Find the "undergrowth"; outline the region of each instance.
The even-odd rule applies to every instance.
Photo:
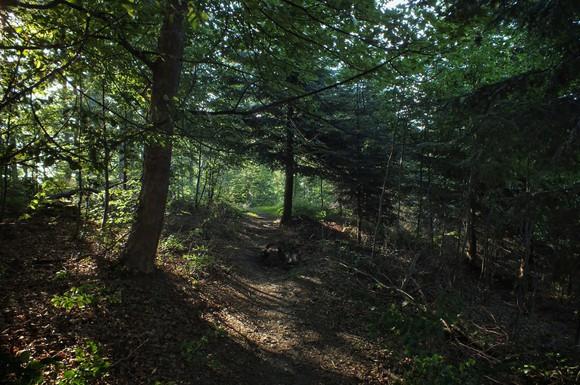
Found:
[[[95,380],[106,375],[107,371],[111,365],[108,359],[102,356],[100,347],[95,341],[87,340],[84,345],[76,348],[75,351],[74,366],[64,371],[62,375],[62,379],[58,381],[57,385],[86,385],[94,383]]]
[[[82,310],[90,306],[95,305],[100,302],[105,302],[113,304],[118,304],[122,302],[122,295],[121,291],[111,291],[99,285],[86,284],[77,287],[73,287],[60,295],[54,295],[51,299],[51,304],[56,308],[63,309],[67,312],[70,312],[75,309]],[[55,276],[56,280],[62,273],[60,270]]]

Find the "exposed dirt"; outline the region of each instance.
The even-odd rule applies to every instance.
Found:
[[[118,384],[324,384],[390,383],[394,378],[385,367],[389,364],[385,353],[366,336],[360,315],[369,310],[363,302],[357,302],[349,288],[340,286],[340,276],[331,273],[334,257],[309,238],[318,237],[318,225],[303,226],[303,232],[281,231],[273,219],[258,217],[237,218],[233,233],[211,237],[210,252],[216,256],[217,264],[209,274],[193,276],[183,269],[183,259],[176,258],[160,261],[160,268],[154,275],[136,278],[121,271],[96,242],[75,241],[75,216],[60,210],[41,214],[37,219],[2,224],[1,276],[0,285],[2,313],[0,319],[0,383],[17,383],[33,360],[40,361],[45,383],[57,383],[65,370],[80,367],[75,349],[95,340],[101,348],[100,355],[106,357],[111,365],[104,376],[89,383]],[[260,261],[261,248],[271,241],[289,238],[299,245],[300,263],[292,268],[263,266]],[[94,297],[92,304],[67,310],[55,307],[50,301],[56,296],[80,287]]]
[[[386,383],[393,377],[382,367],[381,349],[364,336],[364,331],[356,319],[366,309],[362,303],[356,303],[337,287],[337,277],[330,274],[332,256],[315,247],[316,243],[298,245],[299,265],[291,268],[266,266],[261,263],[261,252],[269,242],[284,240],[304,240],[308,235],[297,231],[280,229],[278,223],[269,218],[259,217],[248,217],[243,220],[238,242],[232,244],[215,246],[224,261],[232,267],[229,273],[205,286],[203,292],[213,311],[203,315],[209,322],[226,329],[235,340],[249,349],[269,365],[252,369],[247,383],[282,384],[331,384]]]
[[[412,295],[429,311],[410,311],[415,341],[427,357],[442,350],[451,358],[436,369],[449,369],[448,363],[474,358],[486,371],[481,383],[533,384],[564,384],[577,382],[577,354],[569,349],[576,324],[572,314],[543,308],[556,302],[538,297],[537,312],[520,320],[521,339],[514,340],[508,332],[514,316],[513,294],[508,290],[485,291],[469,273],[415,258],[405,249],[380,256],[382,265],[373,264],[367,252],[344,239],[340,226],[301,218],[292,229],[281,229],[273,218],[222,213],[183,214],[170,217],[166,227],[166,241],[174,236],[180,240],[177,245],[164,242],[155,274],[140,276],[129,275],[116,264],[117,254],[93,236],[99,232],[87,224],[82,242],[75,237],[77,228],[74,211],[66,206],[42,211],[27,221],[0,222],[0,384],[28,384],[41,373],[45,384],[149,384],[154,385],[199,384],[203,385],[362,384],[401,384],[400,377],[413,372],[414,356],[406,351],[406,342],[389,326],[376,332],[377,322],[391,303],[402,309]],[[290,245],[299,256],[298,264],[264,264],[261,255],[266,245],[273,243]],[[89,302],[66,309],[55,305],[54,298],[65,297],[72,292],[84,294]],[[535,370],[525,377],[514,370],[535,359],[551,371]],[[103,356],[109,363],[104,375],[92,379],[89,373],[98,361],[95,356]],[[195,253],[212,256],[214,263],[203,269],[191,261]],[[84,372],[85,382],[61,382],[65,371]],[[101,349],[88,360],[78,355],[93,340]],[[450,326],[438,314],[448,308],[462,318]],[[549,352],[569,352],[567,361]],[[415,372],[419,382],[426,372]],[[457,299],[459,310],[453,310]],[[403,324],[397,330],[407,330]]]

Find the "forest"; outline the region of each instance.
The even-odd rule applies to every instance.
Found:
[[[146,384],[151,385],[397,384],[404,385],[559,385],[580,383],[580,0],[0,0],[0,383],[16,385]]]

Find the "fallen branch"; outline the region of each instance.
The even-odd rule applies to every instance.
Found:
[[[126,356],[118,360],[112,364],[111,364],[109,368],[111,368],[119,364],[120,363],[129,359],[143,346],[149,341],[149,337],[142,342]]]
[[[465,332],[455,325],[447,323],[444,319],[440,318],[444,331],[460,346],[469,350],[477,356],[486,360],[492,363],[499,363],[500,360],[486,353],[482,347],[477,343],[472,340]]]
[[[86,188],[81,189],[78,188],[57,193],[47,196],[47,199],[51,200],[55,200],[65,198],[69,198],[82,192],[84,194],[88,193],[97,194],[103,191],[93,188]],[[108,189],[112,189],[126,182],[121,181],[110,185]]]
[[[359,274],[361,274],[371,279],[380,287],[384,289],[391,290],[401,294],[414,303],[418,304],[415,298],[405,291],[394,286],[387,285],[374,276],[355,267],[349,266],[341,262],[338,264],[347,269],[354,271]]]
[[[82,190],[77,188],[78,189],[74,189],[65,191],[47,196],[47,199],[52,200],[56,200],[64,198],[70,198],[75,195],[80,194],[78,193]],[[99,191],[95,189],[89,188],[83,188],[81,193],[99,193]]]

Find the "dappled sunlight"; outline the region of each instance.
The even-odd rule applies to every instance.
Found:
[[[154,0],[7,0],[0,2],[0,381],[12,385],[189,385],[420,385],[573,384],[580,380],[580,157],[580,8],[578,0],[335,0]]]

